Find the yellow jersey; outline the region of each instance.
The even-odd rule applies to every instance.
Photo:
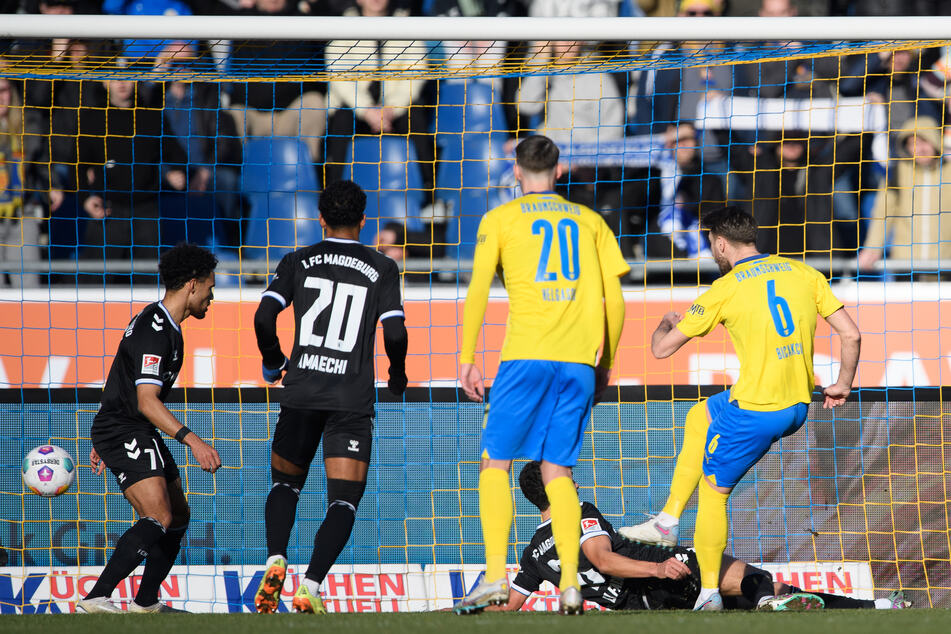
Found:
[[[740,363],[740,376],[731,391],[730,401],[735,400],[742,408],[760,411],[775,411],[801,402],[809,403],[815,383],[813,368],[813,351],[817,314],[825,318],[844,306],[834,295],[825,277],[815,269],[800,262],[772,255],[759,255],[739,261],[730,272],[720,278],[694,302],[677,328],[687,337],[704,336],[721,322],[727,330]]]
[[[475,348],[492,278],[498,268],[509,297],[509,311],[505,339],[501,355],[502,361],[524,359],[570,362],[594,365],[605,333],[604,278],[621,276],[629,271],[613,233],[599,214],[584,206],[573,203],[554,193],[531,193],[499,206],[487,213],[480,222],[470,285],[467,293],[460,363],[473,363]]]

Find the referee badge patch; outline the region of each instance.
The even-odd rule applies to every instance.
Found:
[[[142,359],[141,374],[148,374],[156,376],[160,376],[160,370],[161,356],[150,354],[143,354]]]
[[[596,531],[600,529],[599,521],[595,518],[585,518],[581,520],[582,534],[585,534]]]

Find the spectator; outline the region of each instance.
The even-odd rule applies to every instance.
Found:
[[[446,40],[442,44],[447,66],[451,68],[481,68],[490,67],[500,63],[505,57],[507,43],[503,41],[458,41]],[[480,2],[472,2],[468,0],[428,0],[424,5],[424,11],[427,15],[455,17],[503,17],[515,15],[515,0],[484,0]],[[501,79],[495,78],[495,83],[501,86]]]
[[[148,100],[151,107],[161,110],[164,106],[165,132],[182,140],[188,167],[188,193],[195,198],[210,196],[222,222],[215,225],[223,234],[215,237],[219,245],[239,247],[241,234],[242,206],[240,173],[242,161],[242,148],[233,120],[220,106],[220,83],[172,81],[155,85]],[[189,68],[199,55],[194,42],[171,42],[156,61],[156,71],[167,73]]]
[[[331,81],[328,99],[331,112],[325,149],[325,182],[337,181],[341,176],[348,149],[354,135],[409,135],[413,142],[417,157],[422,166],[422,177],[424,189],[431,190],[434,182],[434,152],[432,136],[428,132],[426,113],[422,98],[425,81],[416,79],[390,79],[383,81],[375,80]],[[327,67],[330,72],[358,72],[365,74],[395,71],[406,68],[421,70],[427,65],[425,44],[421,42],[393,40],[384,41],[335,40],[328,44],[326,54]],[[357,0],[359,15],[371,17],[392,15],[388,0]]]
[[[673,206],[661,210],[657,219],[657,230],[669,238],[649,249],[647,253],[653,257],[674,258],[696,257],[709,254],[709,248],[701,231],[699,221],[708,211],[726,205],[726,198],[722,179],[717,175],[705,172],[702,167],[696,132],[693,124],[685,123],[667,130],[665,146],[674,150],[677,164],[677,184]],[[652,236],[659,232],[651,231]]]
[[[830,148],[820,139],[811,139],[805,131],[788,131],[775,140],[757,143],[755,149],[755,170],[753,192],[753,214],[760,228],[757,244],[759,251],[789,257],[819,255],[827,257],[834,251],[854,252],[854,237],[857,233],[857,220],[833,220],[831,199],[833,167],[831,157],[825,158],[824,152]]]
[[[23,145],[24,129],[21,103],[13,82],[0,77],[0,288],[8,285],[15,287],[36,287],[39,281],[37,273],[24,270],[31,264],[36,264],[40,259],[39,247],[40,221],[31,211],[32,207],[25,203],[23,157]]]
[[[626,79],[624,75],[603,73],[532,75],[523,78],[517,98],[519,113],[538,121],[534,132],[547,136],[564,149],[573,144],[595,146],[605,142],[622,140],[625,134]],[[635,236],[642,235],[648,197],[648,169],[627,169],[613,166],[573,167],[565,172],[559,180],[559,192],[571,201],[599,210],[620,240],[622,252],[631,258],[637,241]],[[575,62],[598,53],[597,46],[577,41],[557,41],[549,44],[547,54],[557,63]]]
[[[99,90],[88,90],[79,117],[79,145],[80,183],[84,196],[83,206],[91,220],[87,222],[83,257],[93,259],[132,259],[158,260],[160,240],[159,221],[159,200],[164,181],[174,190],[181,191],[186,187],[185,153],[173,136],[163,134],[162,111],[148,108],[140,85],[128,80],[109,80],[101,82]],[[163,178],[163,164],[167,167]]]
[[[906,121],[898,134],[903,156],[892,162],[887,181],[880,187],[862,250],[858,254],[859,269],[871,269],[884,255],[886,247],[890,258],[915,261],[939,259],[946,260],[951,259],[951,186],[951,162],[942,158],[942,129],[935,119],[923,116]],[[920,272],[922,264],[913,264]]]
[[[327,122],[327,107],[322,83],[309,81],[282,81],[278,82],[238,82],[232,85],[230,112],[235,119],[237,130],[243,136],[281,136],[298,137],[305,142],[315,163],[319,162],[321,145]],[[322,44],[318,42],[284,41],[267,42],[253,41],[234,41],[229,65],[236,71],[251,69],[255,72],[301,74],[301,65],[319,61],[322,56]],[[249,14],[263,16],[295,15],[296,11],[290,0],[256,0],[255,7]]]

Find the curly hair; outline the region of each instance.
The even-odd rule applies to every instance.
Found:
[[[159,272],[160,278],[167,290],[172,291],[180,289],[191,279],[204,280],[215,270],[218,260],[216,256],[206,248],[190,243],[181,243],[162,254],[159,263]]]
[[[524,496],[541,511],[547,510],[550,505],[541,473],[541,464],[537,461],[529,461],[522,469],[519,475],[519,486]]]
[[[716,209],[704,215],[700,222],[702,228],[707,230],[716,235],[721,236],[734,243],[751,244],[755,243],[758,228],[755,219],[748,213],[737,206],[731,205]]]
[[[352,181],[348,180],[342,180],[330,184],[323,191],[318,202],[318,207],[321,215],[328,226],[332,228],[357,227],[363,219],[367,197],[361,187]]]

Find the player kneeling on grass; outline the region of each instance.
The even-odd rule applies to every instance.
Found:
[[[254,319],[257,342],[263,358],[263,376],[270,384],[280,379],[286,369],[280,396],[281,408],[273,439],[271,461],[273,484],[264,507],[268,555],[265,573],[254,600],[258,613],[276,612],[287,571],[286,552],[300,494],[319,443],[322,439],[329,508],[314,540],[314,550],[304,578],[291,603],[296,612],[326,613],[318,588],[349,539],[354,524],[356,511],[365,489],[371,450],[375,389],[373,356],[377,322],[382,322],[384,346],[390,363],[388,388],[394,395],[402,395],[407,385],[405,362],[408,342],[401,299],[399,270],[393,260],[359,243],[358,238],[365,221],[366,194],[351,180],[329,184],[320,197],[319,212],[325,240],[285,255],[262,298]],[[283,355],[276,331],[277,315],[293,302],[296,330],[290,360]]]
[[[584,599],[613,610],[692,609],[700,591],[700,571],[694,551],[681,547],[666,547],[636,543],[620,537],[592,503],[584,502],[581,508],[581,552],[579,556],[578,577]],[[822,593],[806,593],[795,587],[773,581],[769,572],[724,555],[721,570],[720,585],[725,607],[737,609],[786,610],[872,608],[886,609],[910,607],[911,603],[898,591],[888,599],[862,600]],[[543,521],[522,553],[519,572],[510,586],[508,602],[499,608],[486,609],[519,610],[527,599],[545,581],[557,585],[560,578],[560,562],[553,545],[548,498],[542,481],[540,463],[533,461],[526,464],[519,476],[520,487],[525,497],[539,509]]]
[[[211,252],[196,245],[182,244],[164,253],[159,264],[159,275],[167,290],[162,300],[146,306],[128,325],[117,351],[103,390],[101,407],[92,424],[90,464],[98,475],[107,467],[113,472],[123,493],[140,519],[121,536],[103,572],[90,592],[76,604],[85,613],[122,611],[108,600],[117,585],[145,559],[143,575],[134,601],[129,605],[129,612],[180,612],[159,602],[159,587],[172,568],[191,515],[182,487],[178,468],[159,430],[188,446],[201,469],[213,473],[222,465],[217,451],[179,422],[163,404],[183,365],[184,348],[180,325],[189,315],[202,320],[211,304],[217,260]]]

